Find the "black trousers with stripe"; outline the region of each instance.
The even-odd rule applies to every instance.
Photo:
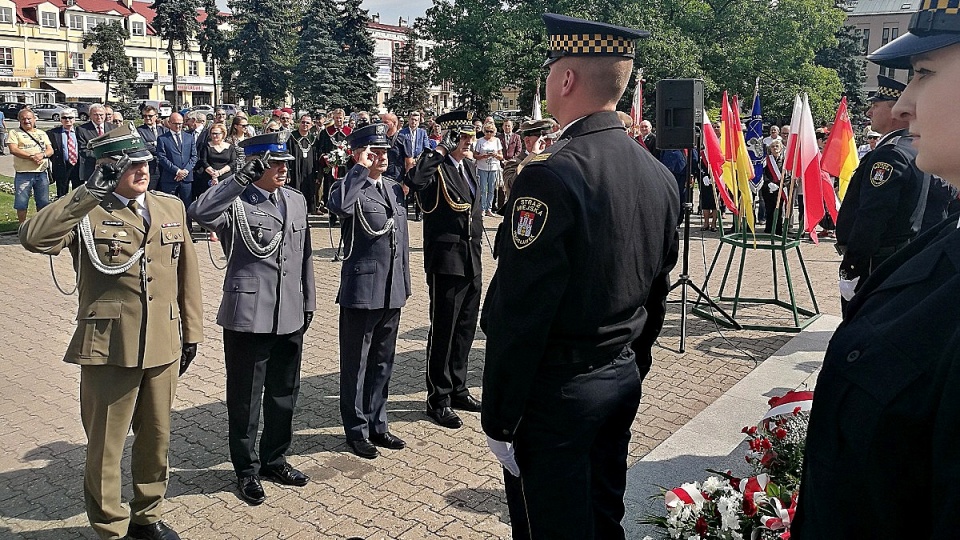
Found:
[[[466,384],[468,358],[477,329],[481,296],[481,276],[468,277],[431,273],[427,275],[430,298],[430,316],[431,324],[427,346],[426,384],[427,390],[427,406],[433,409],[450,406],[451,397],[465,397],[470,394]]]

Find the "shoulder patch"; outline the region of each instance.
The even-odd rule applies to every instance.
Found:
[[[530,197],[518,197],[514,203],[512,218],[512,235],[514,244],[519,250],[529,246],[537,239],[544,228],[548,217],[548,206],[540,200]]]
[[[283,188],[290,191],[300,194],[302,194],[302,192],[293,187],[289,185],[284,185]]]
[[[875,187],[879,187],[885,184],[891,178],[893,171],[893,166],[885,162],[876,162],[871,169],[870,178],[871,184]]]
[[[534,156],[530,159],[529,163],[532,163],[544,161],[548,159],[553,154],[544,152],[545,153],[541,153]]]
[[[168,193],[157,190],[152,190],[149,192],[157,196],[168,198],[180,201],[179,197],[176,196]]]

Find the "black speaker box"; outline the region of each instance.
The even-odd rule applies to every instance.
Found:
[[[702,128],[703,118],[704,81],[699,79],[662,79],[657,84],[656,120],[657,149],[680,149],[695,148],[697,144],[697,132]]]

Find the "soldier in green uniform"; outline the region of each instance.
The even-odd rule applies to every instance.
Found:
[[[27,221],[20,230],[20,243],[31,252],[56,255],[68,247],[78,272],[78,324],[63,361],[81,365],[80,412],[88,443],[84,479],[84,495],[87,515],[95,532],[103,539],[179,540],[179,536],[159,519],[167,485],[170,413],[178,378],[196,355],[197,344],[202,338],[202,310],[199,271],[195,251],[187,230],[185,208],[178,198],[149,190],[151,154],[131,122],[90,140],[88,145],[98,165],[91,177],[69,197],[61,198]],[[129,512],[121,505],[120,464],[127,433],[132,424],[134,435],[132,450],[132,481],[134,493]]]

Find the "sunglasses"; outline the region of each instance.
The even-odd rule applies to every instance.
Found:
[[[483,132],[489,134],[491,133],[495,133],[495,131],[486,130],[486,131]]]
[[[170,125],[177,126],[182,126],[183,124],[183,122],[178,122],[180,123],[170,123]]]
[[[213,135],[223,135],[223,133],[218,131],[211,131],[210,133],[211,137]]]
[[[244,128],[248,127],[248,124],[239,124],[239,126]]]
[[[143,118],[155,118],[156,116],[156,114],[145,114],[147,115],[142,115]]]
[[[120,125],[124,122],[121,120],[114,120],[111,122],[115,125]]]
[[[69,116],[61,116],[61,120],[75,120],[75,117]]]
[[[281,130],[278,128],[270,128],[265,131],[269,132],[278,132]]]

